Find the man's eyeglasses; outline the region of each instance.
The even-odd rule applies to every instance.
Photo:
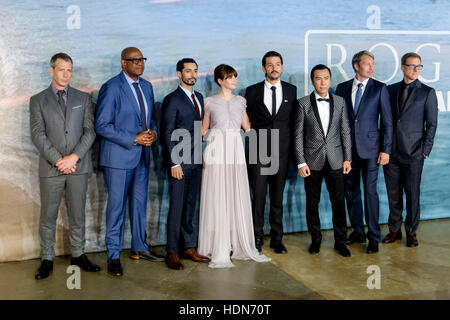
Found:
[[[404,64],[405,66],[411,70],[415,69],[417,70],[421,70],[423,69],[423,65],[418,65],[408,64]]]
[[[123,60],[132,62],[134,64],[145,63],[147,59],[148,58],[131,58],[127,59],[123,59]]]

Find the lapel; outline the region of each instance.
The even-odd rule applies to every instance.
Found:
[[[364,106],[364,103],[367,98],[370,94],[372,90],[373,85],[372,81],[373,82],[372,78],[369,78],[368,83],[367,81],[366,87],[362,96],[361,99],[358,110],[357,114],[355,116],[359,114]]]
[[[396,84],[394,89],[393,91],[395,95],[393,98],[394,98],[394,103],[396,115],[398,115],[398,117],[400,113],[399,110],[399,102],[398,104],[400,94],[401,86],[402,81],[401,81]]]
[[[58,102],[56,97],[54,93],[53,92],[51,84],[47,90],[46,97],[46,98],[49,103],[50,107],[52,111],[56,111],[57,114],[61,117],[62,121],[65,121],[65,117]]]
[[[276,118],[282,111],[282,110],[286,108],[286,106],[288,103],[284,101],[288,101],[285,99],[286,95],[286,89],[282,81],[280,80],[281,85],[282,89],[282,101],[277,113],[274,118]]]
[[[191,110],[194,114],[196,119],[197,119],[197,113],[195,109],[195,107],[193,103],[189,97],[186,94],[180,86],[178,86],[177,91],[178,89],[178,93],[182,98],[185,102],[185,103],[189,105]],[[203,112],[202,113],[203,115]]]
[[[146,100],[148,110],[147,111],[147,118],[146,120],[147,124],[147,128],[150,128],[151,116],[152,116],[153,108],[153,101],[151,92],[148,87],[147,83],[141,78],[139,78],[140,87],[141,87],[143,94],[143,95]]]
[[[264,89],[265,83],[265,81],[262,81],[259,85],[259,87],[257,91],[257,98],[256,96],[257,105],[258,105],[260,109],[259,111],[263,113],[266,118],[271,120],[273,119],[271,114],[268,110],[267,107],[264,102],[264,93],[265,87]]]
[[[322,136],[325,140],[325,135],[323,129],[323,127],[318,110],[317,102],[316,101],[314,92],[310,94],[310,100],[312,108],[320,129],[322,133]]]
[[[66,112],[65,123],[67,127],[68,122],[69,123],[72,111],[72,107],[76,105],[77,102],[76,101],[75,102],[76,98],[73,90],[69,85],[67,93]]]
[[[417,93],[420,89],[421,88],[421,84],[418,79],[412,90],[410,94],[402,111],[403,114],[407,108],[413,103],[417,95]]]
[[[330,101],[329,104],[330,110],[329,123],[327,131],[327,136],[330,131],[331,125],[332,125],[334,110],[334,103],[333,96],[329,91],[329,97]]]
[[[351,94],[352,94],[352,90],[353,80],[354,79],[350,80],[345,83],[344,92],[343,91],[344,95],[343,98],[344,98],[348,106],[348,111],[350,116],[351,115],[354,119],[354,111]]]
[[[122,91],[128,99],[136,113],[137,113],[140,120],[142,121],[141,116],[140,108],[132,91],[130,85],[129,85],[125,76],[122,71],[120,75],[120,78],[122,82],[121,89]]]

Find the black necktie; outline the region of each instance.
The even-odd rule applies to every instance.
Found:
[[[57,93],[58,98],[58,102],[65,118],[66,115],[66,111],[67,107],[63,97],[64,97],[65,91],[63,90],[58,90]]]
[[[133,86],[136,92],[138,98],[141,114],[141,118],[143,130],[147,130],[147,121],[146,117],[145,106],[142,94],[137,82],[135,82],[134,81]]]
[[[274,86],[271,87],[272,93],[272,117],[275,117],[276,113],[276,87]]]
[[[329,102],[330,100],[326,98],[319,98],[316,100],[320,102],[321,101]]]
[[[409,85],[404,85],[404,87],[399,100],[399,110],[400,114],[402,112],[408,98],[409,92]]]

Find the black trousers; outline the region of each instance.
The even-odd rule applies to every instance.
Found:
[[[341,168],[336,170],[332,170],[327,160],[324,166],[321,171],[311,170],[311,175],[306,178],[304,182],[306,195],[306,217],[308,229],[312,239],[312,242],[321,243],[322,237],[320,229],[320,222],[318,206],[320,201],[321,189],[323,179],[325,179],[326,185],[329,193],[332,206],[332,217],[335,242],[337,244],[345,244],[347,227],[346,221],[344,189],[344,176]]]
[[[249,177],[253,195],[252,200],[252,209],[254,228],[255,238],[261,238],[264,236],[264,222],[267,188],[269,186],[270,209],[269,218],[271,242],[279,242],[282,240],[283,232],[283,196],[289,163],[289,157],[280,158],[279,168],[276,174],[272,175],[261,175],[261,168],[265,166],[259,164],[249,165]]]
[[[407,235],[411,235],[415,234],[419,224],[420,214],[420,188],[421,178],[424,160],[412,161],[408,163],[402,163],[392,157],[388,165],[384,165],[384,173],[388,196],[390,213],[388,223],[390,232],[396,232],[400,231],[402,222],[403,202],[403,191],[406,195],[406,208],[405,231]]]

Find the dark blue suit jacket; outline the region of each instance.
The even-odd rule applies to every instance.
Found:
[[[401,113],[400,114],[398,103],[402,81],[388,86],[387,88],[391,97],[391,101],[394,124],[393,145],[393,156],[403,162],[408,162],[412,160],[423,160],[423,152],[426,156],[431,152],[437,127],[438,110],[436,93],[434,89],[416,80],[416,82]]]
[[[166,169],[170,170],[170,168],[178,164],[182,166],[183,169],[194,168],[199,165],[194,164],[194,150],[198,147],[201,156],[201,122],[198,123],[200,131],[197,134],[200,141],[196,141],[194,134],[194,121],[198,120],[196,111],[194,106],[190,99],[182,89],[179,86],[177,89],[166,96],[162,103],[162,110],[160,130],[161,130],[161,142],[164,159],[164,164]],[[184,129],[188,131],[190,136],[190,148],[191,154],[190,163],[175,163],[171,156],[174,146],[183,142],[171,141],[172,133],[177,129]],[[203,119],[204,113],[204,104],[203,97],[199,92],[195,91],[195,94],[200,103],[201,115],[201,119]],[[184,155],[181,151],[180,156]]]
[[[354,113],[351,95],[353,79],[339,84],[336,89],[336,95],[342,96],[346,102],[351,128],[352,142],[356,147],[356,152],[361,159],[377,158],[380,151],[391,155],[392,149],[392,137],[393,131],[392,114],[390,97],[385,84],[376,80],[370,78],[364,91],[357,114]],[[379,128],[379,119],[381,115],[381,124]]]
[[[143,147],[140,145],[134,145],[135,136],[144,130],[142,123],[140,108],[138,103],[122,71],[121,73],[103,84],[99,92],[96,110],[95,130],[101,137],[100,162],[101,166],[119,169],[132,169],[136,167],[140,160],[142,150],[146,152],[146,161],[149,162],[150,156],[150,147]],[[153,89],[151,83],[139,77],[139,83],[148,106],[147,127],[157,133],[155,117]]]

